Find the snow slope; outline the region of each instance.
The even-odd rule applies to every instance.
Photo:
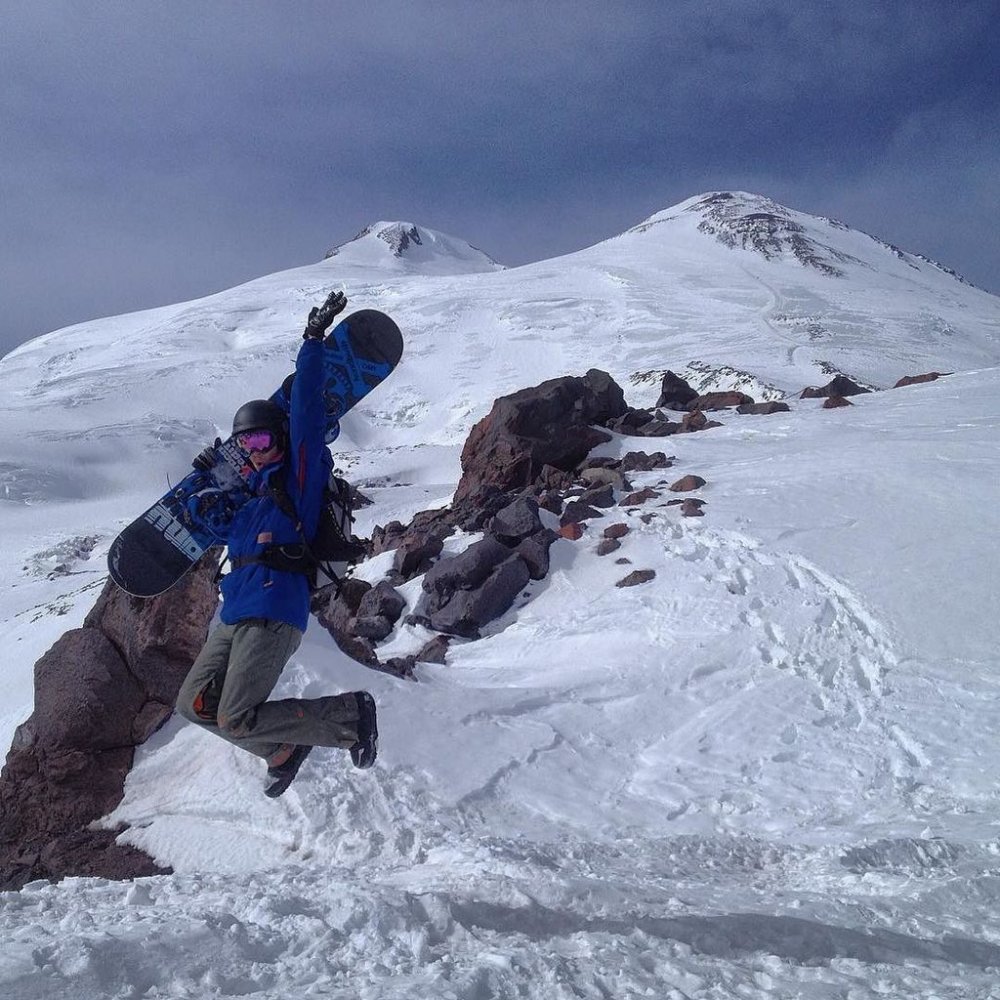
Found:
[[[173,720],[141,752],[113,821],[132,824],[126,836],[178,872],[128,885],[81,879],[0,896],[0,995],[15,997],[142,996],[531,997],[1000,997],[1000,841],[997,834],[998,584],[1000,369],[995,353],[999,303],[918,257],[909,262],[867,237],[789,212],[814,246],[770,244],[773,222],[765,222],[764,251],[720,243],[703,197],[654,216],[647,227],[569,257],[502,272],[359,280],[350,306],[380,305],[399,317],[410,348],[400,372],[348,426],[337,456],[377,500],[362,528],[447,500],[455,484],[463,434],[499,392],[596,365],[620,377],[700,359],[782,388],[799,388],[816,369],[808,336],[791,352],[789,328],[767,325],[805,287],[816,316],[869,308],[870,335],[844,324],[821,347],[841,370],[883,384],[927,367],[959,372],[935,383],[861,397],[842,411],[794,400],[790,414],[724,417],[725,427],[655,443],[617,437],[602,452],[666,446],[676,467],[634,478],[655,487],[693,471],[707,479],[705,518],[684,519],[661,497],[649,522],[614,508],[579,543],[556,542],[552,570],[483,641],[453,645],[447,666],[422,666],[414,685],[348,662],[314,626],[278,689],[312,695],[366,686],[380,701],[381,758],[373,773],[355,772],[336,751],[315,751],[283,800],[262,798],[260,763]],[[178,477],[193,450],[259,382],[282,375],[296,344],[288,332],[329,284],[331,260],[195,303],[50,334],[0,363],[4,419],[19,432],[7,445],[2,617],[15,657],[0,677],[5,740],[30,709],[30,664],[66,628],[79,623],[102,583],[106,545],[168,469]],[[612,557],[594,553],[601,526],[623,520],[633,529]],[[403,625],[385,652],[414,651],[427,633]],[[623,590],[613,583],[638,567],[657,571],[654,582]],[[924,309],[956,325],[950,338],[918,326]],[[827,245],[839,278],[801,261]],[[656,386],[644,381],[625,387],[633,404],[648,404]],[[390,557],[361,566],[358,576],[379,580]],[[759,271],[784,304],[760,296]]]

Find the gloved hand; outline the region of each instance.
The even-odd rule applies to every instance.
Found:
[[[334,319],[347,306],[347,298],[341,290],[330,294],[321,307],[315,307],[310,311],[303,339],[322,339],[332,324]]]
[[[193,468],[198,471],[207,471],[214,466],[216,462],[215,449],[219,447],[222,443],[221,438],[217,437],[213,445],[207,447],[201,451],[192,462]]]

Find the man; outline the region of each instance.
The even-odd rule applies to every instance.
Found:
[[[308,623],[310,594],[308,574],[274,567],[270,555],[283,545],[293,549],[316,535],[324,488],[332,463],[325,441],[323,335],[347,304],[343,293],[336,293],[310,315],[296,363],[289,418],[270,400],[254,400],[241,407],[234,416],[233,433],[249,455],[253,470],[247,482],[255,496],[238,510],[220,540],[227,543],[232,569],[222,580],[222,624],[212,632],[182,686],[176,703],[179,714],[267,761],[269,781],[264,794],[276,798],[286,790],[313,746],[346,747],[356,767],[370,768],[377,757],[376,706],[371,694],[363,691],[313,699],[267,700],[285,665],[299,645]],[[277,499],[283,495],[291,499],[293,510]]]

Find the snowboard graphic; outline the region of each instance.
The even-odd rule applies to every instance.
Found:
[[[169,491],[120,533],[109,549],[108,566],[112,580],[127,593],[137,597],[152,597],[164,592],[179,581],[217,539],[193,520],[188,507],[196,503],[200,518],[223,532],[235,513],[250,496],[245,477],[250,473],[249,456],[231,437],[214,449],[215,463],[206,471],[194,471]],[[392,318],[376,310],[360,310],[340,321],[324,340],[325,393],[327,422],[326,441],[330,443],[339,435],[339,419],[392,373],[401,358],[403,347],[402,335]],[[284,381],[270,399],[289,413],[294,373]]]

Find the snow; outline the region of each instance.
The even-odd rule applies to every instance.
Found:
[[[5,438],[1,617],[12,653],[0,675],[0,741],[31,712],[31,664],[65,629],[79,625],[102,585],[109,540],[248,396],[264,392],[286,372],[307,307],[342,279],[354,308],[385,307],[408,337],[402,368],[346,425],[335,455],[377,504],[362,511],[361,530],[447,502],[460,474],[458,454],[468,429],[500,393],[596,366],[612,371],[634,405],[652,405],[659,384],[628,376],[698,363],[787,392],[825,381],[817,360],[882,386],[927,369],[957,372],[937,382],[852,398],[852,407],[827,412],[818,400],[790,400],[791,412],[762,417],[720,413],[724,427],[656,442],[616,436],[600,454],[666,448],[675,466],[631,477],[663,494],[640,509],[611,508],[578,542],[557,541],[551,571],[479,642],[454,641],[445,666],[419,665],[414,684],[351,663],[314,624],[277,690],[307,696],[366,687],[379,701],[380,760],[371,772],[355,771],[339,751],[315,750],[283,799],[263,798],[261,763],[175,718],[140,750],[121,805],[105,822],[130,824],[124,836],[176,872],[130,884],[79,878],[0,895],[0,995],[7,997],[372,997],[1000,998],[997,750],[1000,491],[1000,303],[915,257],[909,263],[867,236],[792,212],[811,238],[866,263],[841,262],[844,279],[723,245],[697,228],[703,195],[654,217],[658,223],[568,257],[504,271],[450,274],[337,269],[337,257],[198,301],[51,333],[0,361]],[[704,477],[705,518],[682,518],[665,487],[690,471]],[[430,633],[402,624],[382,648],[388,656],[417,650]],[[615,554],[595,554],[604,525],[631,527]],[[613,584],[635,568],[656,570],[652,582],[623,590]],[[373,583],[389,566],[385,555],[358,568]],[[458,552],[479,536],[458,535],[447,548]],[[418,580],[402,589],[413,606]]]

